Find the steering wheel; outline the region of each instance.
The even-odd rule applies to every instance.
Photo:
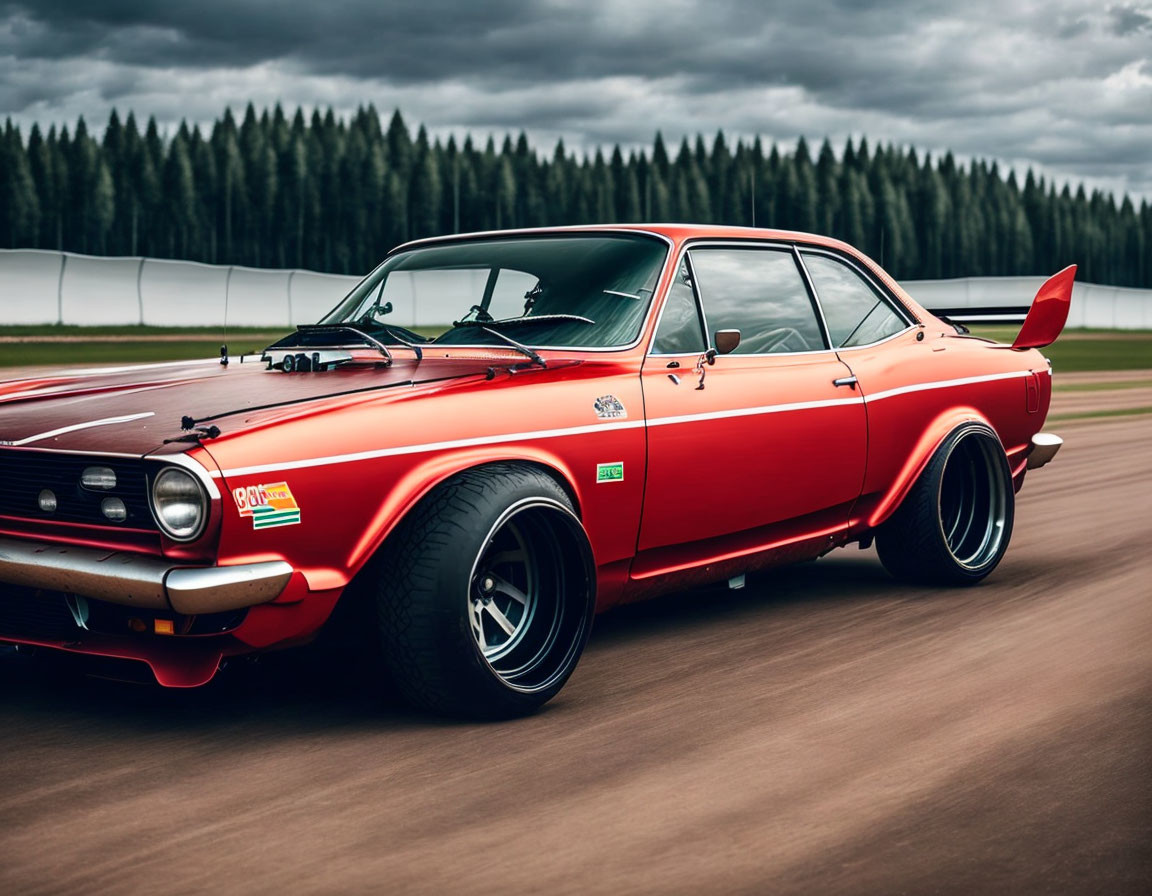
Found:
[[[740,347],[744,353],[753,354],[773,353],[779,347],[785,347],[792,341],[796,346],[795,351],[805,351],[809,350],[808,342],[800,332],[792,327],[779,327],[758,335],[748,340],[741,342]]]

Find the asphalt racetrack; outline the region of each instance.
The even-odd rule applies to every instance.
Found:
[[[984,585],[968,590],[934,591],[895,585],[870,551],[843,550],[818,562],[756,578],[744,591],[700,590],[601,617],[589,649],[566,690],[537,717],[505,724],[457,724],[425,719],[367,695],[352,674],[324,671],[308,651],[281,654],[237,670],[200,692],[170,692],[50,672],[33,656],[0,654],[0,893],[631,893],[1146,893],[1152,870],[1152,414],[1054,425],[1067,445],[1050,467],[1031,474],[1018,500],[1015,537],[1005,561]]]

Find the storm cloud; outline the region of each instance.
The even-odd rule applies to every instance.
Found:
[[[542,150],[558,137],[582,150],[618,142],[630,146],[649,144],[657,128],[669,139],[722,129],[732,137],[757,135],[781,141],[859,136],[1033,166],[1050,175],[1152,197],[1152,1],[1110,4],[1072,0],[976,0],[963,4],[925,0],[814,0],[773,3],[751,0],[535,0],[389,2],[338,0],[306,5],[260,0],[9,2],[0,1],[0,113],[22,124],[72,121],[80,113],[99,125],[113,106],[172,124],[182,119],[209,122],[227,105],[333,106],[342,113],[369,102],[386,111],[396,107],[437,134],[525,130]]]

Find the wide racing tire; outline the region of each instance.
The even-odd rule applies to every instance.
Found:
[[[877,532],[876,545],[881,562],[895,578],[916,583],[938,585],[972,585],[986,578],[1000,562],[1010,542],[1014,518],[1014,491],[1007,459],[1000,441],[990,429],[980,424],[968,424],[953,431],[940,445],[895,513]]]
[[[498,463],[467,470],[433,489],[386,540],[375,565],[376,604],[384,661],[400,693],[416,707],[447,715],[495,719],[532,713],[558,693],[574,670],[589,636],[595,604],[596,576],[590,544],[568,496],[552,476],[526,464]]]

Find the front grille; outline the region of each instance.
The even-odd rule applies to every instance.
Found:
[[[42,520],[152,530],[158,529],[149,508],[148,495],[148,480],[144,463],[130,459],[93,456],[75,456],[22,450],[0,449],[0,515]],[[85,468],[94,466],[109,467],[116,473],[116,486],[111,489],[88,489],[81,484],[81,475]],[[128,515],[124,521],[110,521],[101,510],[102,500],[110,497],[122,500]],[[57,504],[54,512],[40,510],[39,496],[45,488],[54,492]]]
[[[83,632],[76,624],[62,594],[0,583],[0,639],[6,636],[15,639],[23,639],[53,641],[75,641]]]

